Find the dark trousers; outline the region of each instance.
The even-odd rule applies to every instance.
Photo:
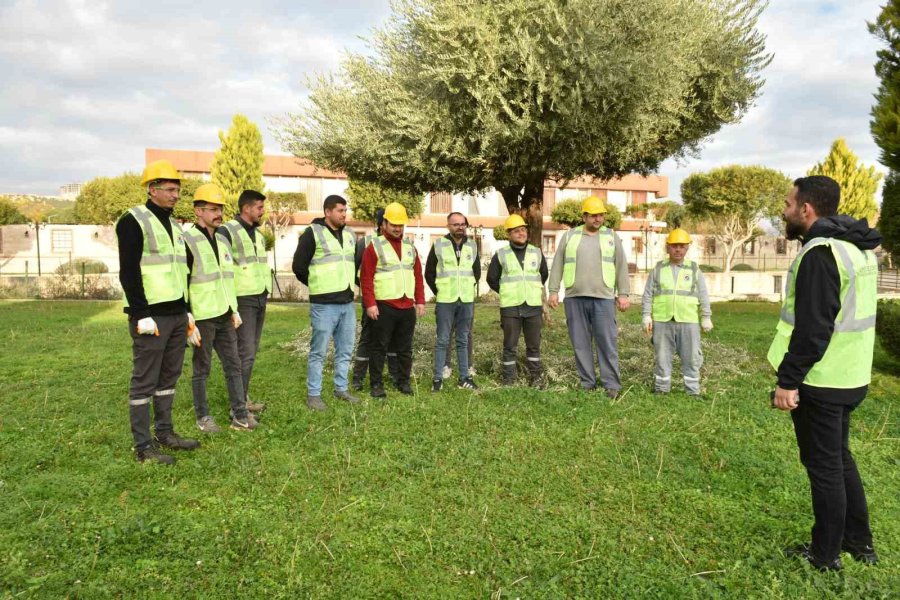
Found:
[[[369,366],[370,386],[375,387],[383,387],[383,371],[385,359],[389,348],[397,354],[397,365],[398,369],[396,384],[400,386],[409,384],[412,366],[412,345],[416,319],[415,308],[397,309],[382,302],[378,302],[379,317],[371,323],[372,331]]]
[[[195,321],[201,336],[201,346],[193,348],[192,361],[193,372],[192,381],[192,390],[195,415],[198,420],[209,414],[207,391],[207,382],[211,369],[213,349],[219,357],[225,377],[231,411],[233,416],[243,419],[247,415],[240,359],[237,342],[238,336],[229,314],[214,318]]]
[[[150,429],[150,406],[152,402],[154,415],[154,429],[157,433],[173,431],[172,408],[177,381],[181,374],[185,350],[187,323],[187,314],[154,317],[160,335],[137,335],[137,319],[129,318],[128,327],[133,343],[133,370],[130,384],[129,399],[130,420],[135,450],[144,450],[152,444]]]
[[[373,321],[369,318],[363,306],[362,315],[360,321],[360,334],[355,353],[352,379],[355,386],[361,387],[368,371],[372,344],[372,336],[374,329],[372,325]],[[389,373],[394,384],[397,384],[398,378],[397,356],[395,348],[390,348],[386,354],[386,360]]]
[[[850,415],[857,405],[848,406],[824,403],[816,398],[814,389],[803,386],[800,393],[799,406],[791,412],[801,461],[806,469],[810,481],[813,510],[815,521],[812,530],[812,554],[820,561],[829,561],[839,556],[843,540],[852,545],[871,545],[872,541],[865,493],[857,467],[849,448],[849,433]]]
[[[541,313],[530,317],[506,316],[501,316],[501,326],[504,334],[502,359],[503,365],[503,374],[502,379],[504,383],[511,383],[517,376],[517,364],[516,360],[518,343],[521,334],[524,330],[526,353],[526,362],[530,380],[534,381],[540,377],[542,369],[540,355],[541,334],[543,321]]]
[[[265,318],[267,297],[264,293],[256,296],[243,296],[238,298],[238,311],[242,320],[242,325],[237,331],[237,345],[240,358],[244,398],[249,398],[249,387],[256,356],[259,348]]]

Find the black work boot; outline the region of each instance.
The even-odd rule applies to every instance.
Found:
[[[150,447],[140,450],[135,450],[135,457],[138,462],[145,463],[149,462],[170,465],[175,463],[174,457],[161,453],[158,449],[151,445]]]
[[[808,562],[816,569],[823,572],[830,571],[839,571],[843,568],[840,556],[829,561],[824,561],[815,557],[812,553],[810,544],[800,544],[785,549],[783,554],[787,557],[800,557],[804,559]]]
[[[358,359],[355,359],[354,364],[351,384],[353,391],[361,391],[364,386],[364,382],[368,368],[368,360],[363,361]]]
[[[515,363],[511,365],[503,365],[502,368],[501,383],[505,386],[514,385],[516,381],[517,377],[517,366]]]
[[[155,437],[156,441],[162,446],[173,449],[180,450],[193,450],[200,447],[200,443],[198,440],[187,438],[183,438],[173,431],[165,431],[161,432],[157,431]]]

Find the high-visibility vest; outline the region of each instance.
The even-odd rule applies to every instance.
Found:
[[[345,227],[342,231],[342,244],[323,225],[314,223],[310,225],[315,241],[315,251],[309,266],[308,286],[310,295],[315,295],[339,292],[353,287],[355,274],[355,247],[356,239],[354,234]]]
[[[611,289],[615,289],[616,276],[615,257],[615,235],[612,229],[601,227],[598,232],[601,261],[601,273],[604,284]],[[575,281],[577,249],[582,239],[584,226],[583,225],[570,230],[566,235],[566,246],[564,258],[563,283],[566,288],[572,287]]]
[[[272,288],[271,274],[268,264],[264,238],[260,232],[256,231],[255,242],[251,239],[244,227],[236,218],[222,224],[221,229],[229,232],[231,240],[218,233],[217,243],[226,245],[229,249],[234,262],[234,281],[236,296],[250,296],[260,294],[264,292],[270,293]]]
[[[454,243],[444,236],[434,242],[434,251],[437,259],[436,272],[436,283],[437,291],[436,302],[443,303],[452,303],[458,300],[465,303],[473,302],[475,298],[475,290],[474,263],[477,257],[477,250],[474,240],[468,239],[461,247],[459,260],[457,261]]]
[[[676,281],[673,276],[673,270],[669,260],[658,261],[654,268],[655,285],[653,290],[652,317],[655,321],[669,321],[674,320],[681,323],[700,323],[699,311],[700,294],[699,289],[699,269],[697,264],[689,260],[684,260],[678,273]]]
[[[223,315],[230,309],[236,312],[238,309],[234,283],[234,269],[232,255],[226,244],[218,245],[219,256],[218,260],[210,242],[200,230],[194,227],[184,231],[184,239],[193,257],[189,286],[192,313],[195,319],[200,320],[209,319]]]
[[[415,294],[415,276],[414,272],[416,253],[414,246],[404,238],[401,242],[401,257],[398,257],[391,243],[382,235],[373,240],[372,244],[378,258],[374,279],[374,290],[376,300],[389,300],[398,299],[405,296],[414,300]]]
[[[874,344],[877,303],[877,259],[871,250],[862,251],[852,243],[831,238],[815,238],[806,242],[788,270],[785,295],[775,337],[766,356],[773,368],[778,369],[788,349],[795,322],[796,275],[802,260],[809,250],[818,246],[828,246],[834,256],[840,276],[840,293],[841,308],[835,320],[833,333],[824,355],[805,376],[804,383],[811,386],[848,389],[860,387],[870,383]]]
[[[542,306],[542,300],[543,284],[540,271],[542,256],[540,250],[535,246],[528,244],[525,251],[524,265],[520,263],[512,248],[508,246],[500,249],[497,253],[497,257],[502,269],[500,281],[500,308],[520,306],[524,303],[530,306]]]
[[[368,246],[377,236],[373,233],[368,233],[363,238],[363,254]],[[361,267],[361,263],[357,269],[356,274],[358,280],[360,276]]]
[[[186,286],[187,274],[187,261],[182,229],[178,223],[170,216],[169,218],[172,232],[171,237],[157,216],[144,205],[131,208],[127,213],[134,217],[141,229],[143,236],[143,248],[140,262],[142,285],[147,302],[151,305],[181,299],[188,300],[188,291]],[[124,306],[128,307],[127,296],[123,296]]]

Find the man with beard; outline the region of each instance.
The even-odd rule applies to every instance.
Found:
[[[272,280],[263,236],[258,230],[264,210],[265,196],[256,190],[243,190],[238,199],[239,216],[221,225],[216,234],[221,243],[227,248],[234,260],[234,283],[238,306],[238,313],[242,321],[241,327],[237,330],[238,348],[241,362],[242,380],[246,405],[249,411],[258,414],[265,410],[266,404],[252,401],[249,395],[249,387],[255,361],[259,348],[266,313],[267,297],[271,292]]]
[[[776,334],[767,356],[778,376],[772,402],[780,410],[791,411],[800,457],[810,479],[814,521],[811,543],[788,548],[786,554],[802,557],[819,570],[841,570],[840,554],[842,550],[864,564],[876,564],[865,494],[858,470],[849,448],[850,413],[864,400],[871,377],[877,300],[877,264],[873,249],[881,243],[881,235],[869,227],[867,221],[836,214],[840,199],[840,186],[825,175],[798,178],[786,199],[783,215],[788,239],[802,239],[803,245],[788,272],[785,295]]]

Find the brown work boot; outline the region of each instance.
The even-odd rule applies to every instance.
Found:
[[[248,396],[246,399],[246,406],[247,410],[253,413],[257,414],[261,413],[267,409],[266,404],[252,401]]]
[[[165,432],[157,432],[155,436],[156,441],[162,446],[172,449],[183,450],[193,450],[200,447],[200,443],[198,440],[187,438],[183,438],[173,431],[169,431]]]
[[[135,451],[135,457],[138,462],[145,463],[149,462],[169,465],[173,465],[175,461],[174,457],[161,453],[153,445],[145,449]]]

